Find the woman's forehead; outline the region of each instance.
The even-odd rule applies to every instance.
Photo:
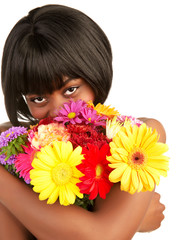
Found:
[[[57,78],[55,79],[37,79],[27,80],[27,83],[23,84],[23,85],[21,90],[23,94],[30,94],[35,93],[37,94],[52,93],[53,91],[62,87],[64,83],[62,79],[63,78]]]
[[[74,82],[78,80],[76,79],[81,79],[76,77],[70,77],[65,75],[60,78],[57,78],[53,80],[41,81],[40,80],[36,81],[32,81],[28,86],[27,90],[23,92],[24,95],[29,94],[42,94],[51,93],[55,91],[56,90],[60,89],[65,86],[71,82],[72,83],[76,83]]]

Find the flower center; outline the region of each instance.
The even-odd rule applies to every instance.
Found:
[[[12,133],[8,133],[6,136],[7,139],[11,134]],[[14,133],[13,131],[12,134]]]
[[[141,149],[137,148],[136,148],[131,152],[129,153],[128,158],[128,162],[130,166],[136,169],[139,169],[146,163],[147,159],[146,153]]]
[[[68,115],[69,120],[70,119],[75,118],[76,114],[75,112],[70,112]]]
[[[63,185],[69,182],[72,176],[72,170],[70,166],[68,164],[64,163],[61,163],[59,164],[55,167],[53,168],[52,173],[52,177],[54,181],[57,185]]]
[[[102,174],[103,170],[103,168],[99,163],[96,167],[96,178],[100,178]]]

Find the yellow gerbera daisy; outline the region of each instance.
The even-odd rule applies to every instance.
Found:
[[[80,164],[83,157],[82,153],[82,148],[79,146],[73,150],[73,147],[71,142],[56,141],[51,145],[43,147],[34,159],[32,165],[34,169],[30,171],[31,184],[34,186],[33,189],[35,192],[39,193],[39,199],[44,200],[48,199],[47,203],[52,204],[59,198],[60,204],[64,206],[75,203],[76,195],[80,198],[84,197],[83,196],[76,184],[80,182],[79,178],[84,175],[75,167]]]
[[[109,105],[107,106],[100,103],[98,103],[95,107],[94,105],[91,100],[90,102],[89,100],[88,105],[89,107],[93,107],[97,112],[97,113],[101,115],[105,115],[111,117],[120,115],[118,111],[116,110],[115,110],[114,106],[113,108],[109,106],[111,105]]]
[[[110,181],[114,183],[121,181],[121,190],[126,191],[132,194],[136,192],[145,191],[152,191],[157,184],[158,186],[160,179],[160,175],[167,176],[168,164],[169,157],[162,155],[168,150],[168,146],[166,144],[158,142],[159,137],[157,131],[147,127],[146,124],[142,124],[139,128],[136,124],[132,127],[130,122],[126,121],[124,125],[116,135],[113,140],[110,144],[111,152],[111,156],[107,157],[107,159],[111,164],[108,165],[114,169],[109,176]]]

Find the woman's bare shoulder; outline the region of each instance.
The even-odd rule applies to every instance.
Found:
[[[143,117],[138,119],[140,120],[145,123],[147,123],[145,124],[149,127],[153,127],[151,128],[156,129],[160,136],[159,140],[160,142],[164,142],[165,144],[166,140],[166,133],[164,127],[161,122],[153,118],[147,118]]]
[[[12,126],[11,122],[7,122],[3,123],[0,123],[0,133],[7,130],[11,127],[12,127]],[[29,127],[30,124],[26,122],[22,122],[21,121],[20,126]]]
[[[0,133],[7,130],[8,129],[13,125],[9,122],[4,122],[6,123],[1,123],[0,126]]]

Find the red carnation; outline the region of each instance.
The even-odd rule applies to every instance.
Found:
[[[98,128],[95,128],[89,125],[81,125],[77,124],[73,125],[74,124],[69,124],[67,127],[68,130],[70,134],[70,140],[75,148],[76,147],[79,146],[86,147],[88,143],[96,145],[100,148],[103,145],[110,142],[110,141],[107,137],[102,131],[103,127],[102,129],[97,127]]]
[[[51,123],[54,123],[55,122],[53,118],[54,117],[46,117],[48,118],[41,119],[38,124],[37,124],[31,128],[35,133],[37,131],[39,126],[42,125],[47,125]]]

